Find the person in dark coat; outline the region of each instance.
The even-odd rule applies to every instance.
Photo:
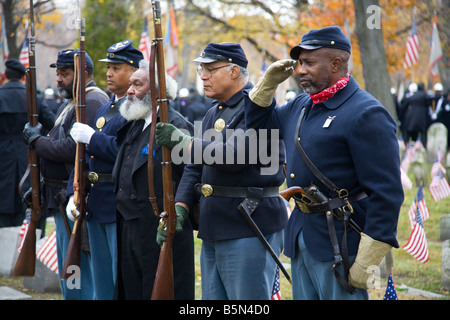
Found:
[[[215,100],[203,119],[201,128],[195,128],[202,135],[193,139],[187,135],[182,135],[182,142],[171,141],[172,133],[179,130],[173,126],[166,124],[158,124],[156,134],[157,142],[172,148],[172,153],[177,153],[176,149],[182,146],[189,146],[190,154],[187,160],[191,162],[186,167],[175,198],[177,214],[181,217],[186,216],[186,212],[194,213],[194,208],[197,201],[197,192],[202,194],[199,205],[198,236],[202,241],[201,267],[202,279],[202,300],[267,300],[271,298],[276,271],[278,266],[262,242],[267,241],[275,255],[279,255],[283,249],[283,238],[287,217],[286,207],[278,192],[284,180],[283,166],[284,160],[284,147],[277,137],[272,140],[264,134],[252,137],[252,132],[246,132],[244,113],[244,91],[252,88],[252,84],[248,82],[247,59],[241,46],[236,43],[209,43],[200,56],[193,61],[199,64],[197,71],[203,82],[205,95]],[[261,234],[257,235],[245,216],[250,216]],[[265,152],[262,147],[259,152],[251,148],[264,145],[263,140],[267,143]],[[268,157],[267,162],[262,160],[261,153]]]
[[[26,170],[28,161],[26,145],[22,142],[22,132],[25,125],[28,122],[26,100],[26,88],[23,80],[26,72],[25,66],[16,59],[10,59],[5,62],[5,75],[7,82],[0,89],[0,195],[0,228],[21,225],[24,219],[26,208],[18,191],[19,184]],[[37,103],[37,108],[39,117],[39,121],[43,126],[45,130],[49,131],[54,125],[55,117],[45,102],[38,96]],[[28,177],[21,189],[24,194],[30,186],[30,177]],[[45,219],[42,219],[43,223],[45,226]]]
[[[406,135],[406,142],[410,141],[414,141],[420,140],[425,147],[426,145],[426,141],[427,129],[429,124],[431,120],[429,112],[430,103],[430,99],[427,93],[426,93],[424,84],[420,83],[417,87],[417,92],[410,96],[405,102],[405,116],[404,116]]]
[[[99,61],[106,61],[108,85],[113,94],[110,100],[98,110],[95,122],[95,129],[86,124],[75,123],[69,133],[76,142],[86,143],[88,179],[87,183],[88,193],[86,222],[89,238],[94,289],[94,300],[111,300],[114,295],[115,282],[117,277],[117,242],[116,219],[116,196],[113,190],[112,171],[117,155],[117,130],[127,122],[119,113],[120,106],[126,99],[126,93],[129,87],[129,79],[139,66],[139,60],[143,59],[142,53],[132,45],[131,40],[125,40],[112,45],[108,49],[107,58]],[[73,202],[73,189],[69,180],[67,195],[71,195],[66,210],[68,218],[72,220],[79,214]]]
[[[160,145],[154,144],[153,148],[149,148],[149,139],[151,126],[155,125],[151,120],[151,108],[149,69],[148,64],[145,60],[141,60],[140,69],[133,74],[130,79],[130,86],[127,93],[127,99],[120,107],[120,114],[129,121],[117,132],[118,154],[113,170],[113,180],[115,185],[117,218],[118,246],[118,274],[115,298],[122,300],[147,300],[151,298],[155,278],[160,254],[160,247],[156,241],[156,232],[160,218],[155,215],[149,199],[148,172],[148,157],[154,156],[153,180],[159,212],[163,211],[162,156],[162,149]],[[173,248],[174,298],[178,300],[191,300],[195,299],[194,290],[194,256],[193,227],[187,220],[181,231],[174,236]],[[168,112],[169,122],[192,133],[194,127],[184,119],[182,115],[169,106]],[[172,164],[172,178],[175,192],[178,186],[185,166]],[[176,96],[177,84],[170,76],[166,75],[167,98],[173,100]]]
[[[337,300],[368,299],[368,289],[372,284],[373,266],[377,266],[392,247],[399,248],[396,234],[399,214],[404,198],[400,175],[400,163],[395,121],[383,105],[367,92],[359,88],[358,84],[348,72],[348,63],[351,52],[350,43],[342,30],[337,25],[309,31],[303,36],[300,44],[291,49],[290,55],[293,60],[281,60],[272,64],[262,78],[248,94],[246,102],[246,125],[251,128],[264,128],[278,131],[286,146],[286,175],[288,187],[298,186],[315,193],[315,201],[309,201],[296,194],[296,205],[290,217],[286,230],[285,253],[291,260],[293,299],[314,299]],[[273,97],[278,85],[291,76],[298,61],[300,65],[298,73],[301,84],[306,93],[299,95],[284,106],[277,106]],[[348,220],[350,216],[354,223],[344,224],[343,218]],[[317,170],[311,166],[301,150],[305,153]],[[314,189],[308,187],[317,187],[322,196]],[[328,179],[322,177],[317,169]]]
[[[38,128],[26,125],[22,135],[25,142],[33,145],[40,160],[40,167],[43,180],[43,187],[44,203],[42,209],[42,213],[47,216],[54,216],[56,226],[58,270],[61,273],[69,241],[64,222],[63,217],[66,214],[64,210],[60,211],[60,208],[65,208],[67,202],[56,196],[59,194],[65,199],[68,180],[74,166],[76,154],[76,144],[69,133],[76,120],[76,111],[72,94],[74,84],[74,60],[79,49],[66,49],[58,52],[57,61],[51,64],[50,68],[56,68],[57,84],[61,96],[68,100],[59,107],[55,125],[47,136],[41,136]],[[61,288],[64,300],[93,300],[92,276],[88,251],[82,249],[81,260],[80,281],[78,285],[71,285],[72,280],[61,280]],[[108,101],[108,97],[104,91],[97,87],[93,79],[93,63],[87,52],[85,56],[86,63],[84,76],[86,85],[86,123],[93,127],[97,110]],[[71,229],[74,224],[68,220]]]

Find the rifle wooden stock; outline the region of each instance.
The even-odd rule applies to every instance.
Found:
[[[82,226],[86,213],[86,144],[77,142],[76,156],[74,172],[74,181],[73,185],[74,193],[74,202],[80,214],[75,220],[71,235],[62,270],[61,279],[66,280],[73,274],[71,266],[77,266],[79,269],[81,265],[81,236]],[[85,74],[85,19],[80,19],[80,47],[79,54],[74,58],[76,82],[75,80],[76,93],[72,96],[77,100],[75,104],[77,121],[81,123],[86,123],[86,107]]]
[[[293,195],[298,194],[296,193],[304,194],[304,192],[303,188],[296,186],[294,186],[287,189],[280,191],[280,196],[282,196],[285,200],[289,201]]]
[[[35,270],[36,248],[36,230],[39,223],[41,214],[40,195],[40,173],[39,160],[33,146],[28,146],[28,161],[29,169],[25,174],[31,173],[31,179],[32,197],[31,216],[28,230],[25,236],[24,242],[14,269],[12,275],[15,276],[34,276]],[[36,93],[36,78],[35,55],[35,43],[34,14],[33,1],[30,0],[30,23],[31,35],[29,41],[29,66],[26,73],[26,88],[27,94],[26,99],[28,119],[29,123],[33,126],[37,125],[38,121]]]
[[[153,300],[174,300],[174,286],[173,263],[172,244],[175,231],[176,219],[174,196],[172,177],[171,152],[167,147],[162,147],[162,166],[163,188],[163,209],[165,214],[163,215],[164,223],[167,227],[167,239],[161,250],[151,298]],[[159,110],[161,122],[168,123],[168,105],[166,95],[166,86],[163,42],[161,22],[161,10],[159,1],[152,1],[155,38],[157,68],[157,72],[159,89]],[[156,126],[156,123],[151,124]]]

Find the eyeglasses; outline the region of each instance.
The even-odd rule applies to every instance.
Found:
[[[212,73],[212,71],[229,66],[230,65],[225,65],[221,66],[211,69],[203,68],[203,67],[199,65],[197,68],[197,72],[200,77],[203,75],[207,77],[207,78],[211,77]]]

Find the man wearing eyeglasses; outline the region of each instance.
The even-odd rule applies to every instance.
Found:
[[[287,219],[287,212],[284,202],[278,195],[279,186],[285,181],[282,166],[284,162],[284,148],[277,139],[271,152],[276,154],[275,174],[261,174],[261,169],[268,166],[261,163],[260,159],[254,162],[250,161],[252,144],[269,137],[261,135],[255,140],[245,133],[244,102],[243,90],[250,90],[254,86],[248,82],[247,59],[243,50],[239,44],[231,43],[209,43],[200,56],[194,60],[198,65],[197,71],[203,82],[204,95],[215,100],[203,119],[200,132],[203,138],[193,138],[183,134],[172,125],[159,123],[156,130],[156,140],[158,144],[172,148],[179,144],[191,151],[191,164],[186,166],[176,194],[176,210],[178,217],[177,225],[183,222],[193,210],[197,194],[201,193],[200,200],[200,211],[198,219],[198,237],[202,239],[201,265],[202,283],[202,300],[265,300],[270,299],[277,267],[276,263],[262,243],[264,238],[278,256],[283,248],[283,232]],[[258,238],[245,214],[251,217],[262,234]],[[165,241],[165,230],[158,229],[157,242]],[[214,161],[205,156],[206,150],[214,150]],[[177,141],[170,140],[174,131],[181,136]],[[240,154],[236,140],[244,141],[240,147],[245,147]],[[236,161],[243,154],[245,161]],[[205,138],[210,135],[214,135],[214,139]]]

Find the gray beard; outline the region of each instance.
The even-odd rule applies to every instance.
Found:
[[[148,93],[141,99],[134,96],[133,100],[129,100],[127,95],[125,102],[121,104],[119,110],[121,115],[128,121],[132,121],[137,120],[144,119],[150,114],[152,107],[150,94]]]

